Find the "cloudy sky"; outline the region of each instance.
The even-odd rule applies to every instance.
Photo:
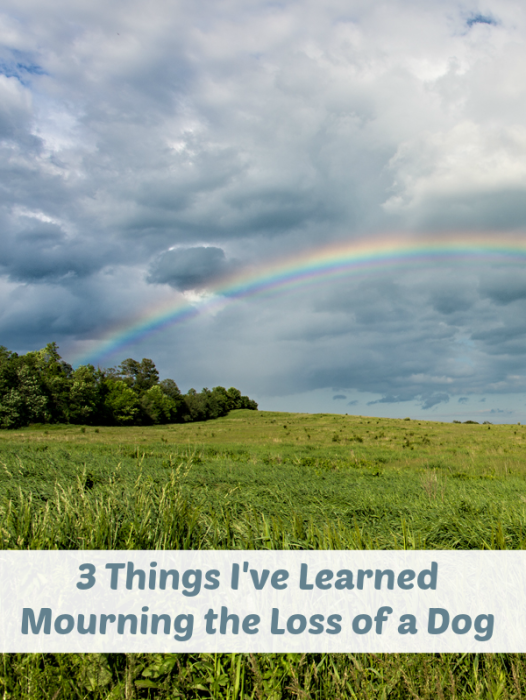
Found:
[[[526,6],[522,1],[308,0],[273,2],[237,0],[126,0],[2,0],[0,26],[0,343],[21,354],[56,340],[65,359],[75,364],[84,353],[96,351],[104,337],[164,304],[195,303],[213,294],[218,278],[331,246],[405,237],[420,241],[468,235],[526,238]],[[521,262],[474,261],[393,266],[301,286],[289,293],[246,298],[162,330],[103,359],[106,367],[129,357],[149,357],[183,389],[235,385],[266,409],[505,422],[526,421],[526,276]]]

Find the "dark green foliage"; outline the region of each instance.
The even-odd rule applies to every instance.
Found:
[[[60,358],[56,343],[50,343],[44,349],[19,356],[0,345],[0,428],[16,429],[35,423],[57,423],[93,425],[146,425],[208,420],[227,415],[230,410],[242,408],[257,410],[257,404],[233,388],[226,391],[222,386],[198,393],[192,388],[187,395],[182,395],[174,381],[169,378],[159,382],[159,374],[152,359],[143,358],[141,363],[129,357],[116,368],[96,369],[91,365],[81,366],[75,370]]]
[[[52,409],[50,400],[52,391],[59,395],[59,377],[55,377],[49,372],[47,348],[53,353],[54,346],[50,346],[37,353],[29,353],[22,358],[3,347],[0,348],[0,426],[6,428],[16,428],[32,422],[40,421],[45,422],[52,419]]]
[[[129,358],[119,365],[119,373],[123,381],[140,395],[146,392],[158,383],[159,379],[159,374],[152,360],[145,358],[140,362]]]
[[[149,388],[141,397],[141,407],[143,414],[148,417],[149,422],[156,424],[175,422],[177,415],[177,404],[168,395],[164,393],[163,389],[157,384]]]
[[[104,411],[106,422],[110,423],[114,422],[121,425],[131,425],[135,423],[139,409],[139,400],[137,395],[127,384],[120,380],[111,376],[104,379],[105,396],[104,401]]]
[[[227,415],[231,410],[244,409],[257,410],[258,406],[256,402],[241,394],[237,389],[231,388],[227,390],[223,387],[219,386],[210,390],[206,387],[199,394],[194,388],[190,389],[186,395],[182,397],[183,401],[180,410],[180,414],[184,422],[191,421],[201,421],[219,418]]]
[[[68,401],[66,405],[66,414],[69,422],[76,424],[92,424],[100,414],[103,401],[103,395],[104,387],[102,383],[103,374],[100,370],[96,370],[91,364],[86,366],[81,366],[71,374],[70,379]]]
[[[206,419],[206,415],[208,402],[208,390],[205,390],[199,394],[194,388],[190,389],[185,397],[185,410],[184,417],[185,421],[202,421]]]

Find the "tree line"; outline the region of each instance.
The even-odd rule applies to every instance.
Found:
[[[233,409],[257,409],[259,405],[235,388],[216,387],[211,390],[206,388],[199,392],[192,388],[183,395],[173,379],[160,380],[159,373],[151,359],[144,358],[141,362],[130,358],[122,362],[119,366],[107,369],[96,368],[92,365],[83,365],[75,369],[60,357],[56,343],[50,343],[43,349],[19,355],[0,345],[0,428],[19,428],[34,423],[62,423],[92,425],[146,425],[209,420],[223,416]]]

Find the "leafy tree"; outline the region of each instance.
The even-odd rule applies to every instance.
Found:
[[[47,421],[50,417],[46,410],[47,406],[47,398],[43,393],[36,377],[32,374],[31,369],[27,364],[19,364],[16,374],[16,385],[10,387],[6,393],[2,396],[0,404],[0,426],[4,428],[17,428],[33,422]]]
[[[112,377],[105,379],[107,392],[104,401],[104,406],[106,410],[106,414],[117,423],[122,425],[133,424],[140,411],[138,397],[134,391],[122,381]]]
[[[233,387],[231,387],[227,390],[227,394],[229,398],[229,404],[230,410],[234,410],[239,408],[239,404],[241,396],[241,392],[237,389]]]
[[[242,395],[240,391],[232,387],[227,392],[224,387],[218,386],[211,391],[206,387],[199,393],[194,389],[190,389],[188,393],[183,397],[186,411],[183,415],[183,420],[188,421],[202,421],[217,418],[228,414],[228,411],[239,408],[249,408],[257,411],[257,403]]]
[[[105,422],[103,419],[103,373],[99,370],[95,370],[93,365],[79,366],[72,374],[70,384],[68,409],[67,414],[68,422],[75,423],[88,423]]]
[[[242,396],[240,391],[233,387],[229,388],[227,393],[231,400],[230,406],[230,410],[241,409],[246,409],[257,410],[258,404],[247,396]]]
[[[174,400],[164,393],[160,385],[154,385],[147,391],[143,395],[141,399],[141,406],[143,411],[149,422],[156,424],[163,423],[168,423],[177,413],[177,405]]]
[[[247,396],[242,396],[241,395],[239,408],[241,409],[258,410],[258,405],[256,401],[252,400]]]
[[[257,409],[257,404],[232,387],[227,390],[223,387],[205,388],[199,393],[193,388],[184,396],[173,379],[159,380],[159,374],[152,359],[143,358],[141,362],[128,358],[117,367],[104,370],[96,369],[92,365],[80,366],[75,370],[60,357],[56,343],[50,343],[44,348],[21,356],[0,345],[0,428],[17,428],[33,422],[55,422],[130,425],[190,421],[202,421],[220,417],[237,408]]]
[[[159,384],[163,392],[168,396],[176,401],[182,401],[182,395],[177,385],[173,379],[163,379]]]
[[[52,422],[69,422],[70,380],[73,370],[72,366],[62,360],[58,352],[58,347],[56,343],[50,343],[42,349],[24,356],[27,360],[35,363],[35,372],[39,375],[43,390],[48,398],[48,408]]]
[[[181,422],[185,411],[185,404],[184,399],[177,385],[173,379],[168,378],[161,381],[159,385],[165,395],[170,398],[172,402],[171,421],[176,422]]]
[[[144,358],[140,363],[132,358],[129,358],[122,362],[118,369],[126,384],[132,388],[140,395],[148,390],[159,382],[159,374],[154,363],[151,359]]]
[[[203,392],[198,393],[195,389],[191,388],[185,396],[184,395],[185,411],[183,417],[183,421],[203,421],[207,419],[207,411],[208,399],[207,390],[204,389]]]
[[[17,384],[16,362],[18,355],[10,351],[3,346],[0,346],[0,397],[4,396],[7,392]]]
[[[211,393],[208,396],[208,418],[213,419],[227,415],[230,409],[230,402],[228,394],[224,387],[219,386],[213,388]]]

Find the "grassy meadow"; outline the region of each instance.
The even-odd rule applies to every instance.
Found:
[[[0,533],[2,549],[524,549],[526,544],[526,427],[515,425],[448,424],[424,421],[382,419],[324,414],[288,414],[245,410],[205,423],[126,428],[44,425],[0,433]],[[3,655],[0,671],[0,690],[3,698],[221,698],[235,700],[250,698],[518,698],[526,694],[526,664],[522,655],[388,655],[324,654],[248,655],[240,654],[18,655]]]

